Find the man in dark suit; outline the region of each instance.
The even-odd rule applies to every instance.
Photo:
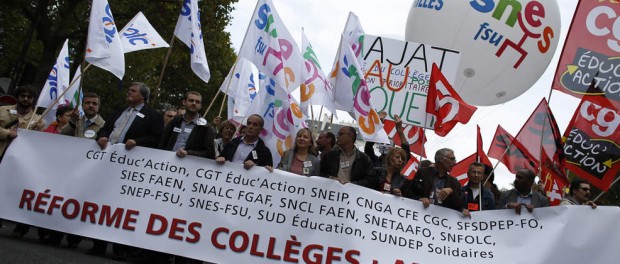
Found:
[[[163,131],[163,118],[161,114],[147,105],[149,99],[150,91],[145,84],[136,82],[129,87],[126,100],[129,106],[122,111],[118,111],[111,116],[105,124],[103,128],[97,133],[97,142],[102,149],[106,148],[108,143],[116,144],[117,143],[124,143],[127,150],[131,149],[135,146],[141,146],[145,147],[156,148]]]
[[[148,102],[150,94],[150,89],[143,83],[136,82],[131,84],[127,93],[126,99],[128,107],[121,111],[118,111],[108,118],[103,128],[98,131],[97,136],[97,142],[101,149],[105,149],[108,143],[114,144],[119,143],[124,143],[127,150],[130,150],[136,146],[156,148],[163,131],[163,119],[162,114],[146,105]],[[114,253],[113,258],[116,260],[123,260],[143,257],[142,256],[141,250],[121,244],[113,244]],[[89,250],[90,254],[100,255],[105,254],[106,244],[99,242],[94,244],[93,248]]]
[[[273,171],[273,160],[270,149],[265,144],[263,140],[259,136],[262,130],[264,123],[263,119],[260,115],[254,114],[247,118],[247,127],[242,136],[232,139],[229,143],[225,145],[223,150],[219,157],[215,158],[218,164],[223,164],[227,161],[232,162],[243,163],[245,169],[249,169],[256,165],[266,167],[269,171]]]
[[[531,213],[535,207],[549,207],[549,200],[544,195],[532,190],[536,175],[530,169],[519,169],[515,175],[514,188],[502,193],[498,205],[498,209],[508,208],[509,209],[514,209],[516,214],[520,215],[522,207],[525,207]]]

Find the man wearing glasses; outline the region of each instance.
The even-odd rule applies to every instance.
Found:
[[[321,161],[321,167],[320,172],[321,176],[336,180],[343,184],[351,183],[374,189],[378,185],[378,180],[372,172],[373,165],[369,157],[354,146],[357,138],[357,131],[352,126],[343,126],[337,134],[336,146],[334,149],[327,151]]]
[[[590,198],[591,187],[588,183],[580,179],[576,179],[571,182],[569,189],[569,195],[564,197],[560,204],[561,205],[590,205],[594,210],[597,206],[593,201],[589,200]]]
[[[426,209],[431,204],[453,209],[462,212],[463,204],[461,185],[457,179],[449,175],[449,173],[457,162],[453,150],[444,148],[437,151],[435,155],[435,166],[421,169],[417,171],[414,177],[411,181],[407,181],[403,187],[403,193],[405,197],[421,201]]]

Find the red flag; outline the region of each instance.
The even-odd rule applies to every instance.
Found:
[[[569,184],[564,180],[565,176],[562,174],[559,175],[556,170],[550,169],[546,166],[542,167],[541,179],[544,183],[544,190],[551,206],[559,205],[563,197],[564,190]]]
[[[476,153],[475,153],[457,163],[452,169],[450,173],[453,177],[457,179],[461,184],[461,186],[465,186],[467,184],[469,180],[467,174],[469,167],[469,165],[476,161],[477,156]]]
[[[491,167],[493,167],[492,163],[491,162],[486,154],[483,149],[483,144],[479,126],[477,124],[477,145],[476,160],[481,163],[487,165]]]
[[[403,126],[403,132],[407,138],[407,141],[410,145],[410,151],[422,156],[422,157],[426,158],[426,152],[425,154],[424,144],[427,140],[424,133],[424,129],[420,127],[406,124],[402,124]],[[393,139],[395,145],[401,146],[401,142],[400,137],[396,130],[395,122],[391,120],[385,120],[384,124],[384,129],[389,137]]]
[[[413,153],[411,153],[410,158],[408,162],[403,168],[400,173],[408,180],[412,180],[414,177],[416,172],[417,172],[419,165],[420,162],[414,157]]]
[[[583,179],[600,189],[606,191],[609,187],[620,169],[620,145],[620,131],[617,129],[620,124],[620,113],[617,108],[613,106],[608,99],[603,96],[584,96],[565,132],[566,141],[563,151],[566,161],[566,167]]]
[[[426,108],[426,112],[434,116],[434,129],[436,134],[443,137],[447,135],[454,127],[458,122],[466,124],[477,109],[476,107],[465,103],[448,82],[435,63],[433,63],[428,91]]]
[[[515,140],[513,136],[511,135],[500,126],[498,125],[496,132],[488,152],[488,156],[500,160],[511,172],[516,174],[517,170],[523,168],[529,169],[537,173],[538,171],[538,162],[524,148],[519,142]]]
[[[617,89],[613,88],[617,79],[617,74],[615,70],[608,70],[603,67],[603,63],[610,63],[616,59],[620,50],[616,41],[616,37],[610,37],[617,34],[616,17],[620,10],[620,6],[617,1],[579,1],[558,63],[553,82],[552,88],[579,98],[585,95],[606,95],[616,106],[620,105]],[[600,82],[601,90],[593,90],[590,83]]]
[[[561,141],[561,136],[554,117],[548,106],[546,99],[544,97],[521,129],[521,130],[514,139],[521,144],[527,152],[531,154],[534,160],[541,161],[549,160],[552,164],[551,167],[559,168],[560,171],[563,170],[563,149]]]

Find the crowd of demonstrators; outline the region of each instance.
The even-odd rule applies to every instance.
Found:
[[[322,131],[316,140],[310,128],[302,128],[297,132],[293,147],[285,150],[276,168],[303,176],[318,176],[330,178],[343,184],[351,183],[381,192],[420,201],[424,208],[439,206],[459,211],[466,217],[472,217],[472,212],[485,210],[510,209],[520,214],[524,206],[530,213],[536,207],[550,206],[547,197],[533,190],[536,175],[531,170],[521,169],[516,174],[513,189],[501,193],[493,182],[492,168],[476,162],[470,164],[467,173],[469,183],[463,187],[450,173],[456,162],[454,151],[448,148],[439,149],[435,154],[434,163],[429,160],[422,161],[413,179],[407,180],[400,172],[411,156],[409,145],[403,132],[402,120],[395,115],[396,130],[401,139],[401,146],[385,145],[379,146],[380,157],[376,155],[374,143],[367,142],[363,152],[356,147],[357,130],[350,126],[342,126],[336,135],[329,131]],[[136,82],[130,85],[126,98],[127,107],[119,109],[105,120],[98,114],[101,103],[99,96],[93,93],[84,94],[82,105],[84,115],[80,117],[78,110],[60,106],[56,112],[56,121],[45,131],[94,140],[102,150],[109,144],[124,143],[127,151],[136,146],[172,151],[180,158],[190,155],[214,160],[219,164],[230,162],[239,163],[249,170],[257,165],[273,172],[272,152],[259,136],[264,127],[264,119],[259,115],[251,115],[237,128],[233,122],[217,117],[210,123],[200,116],[199,112],[202,107],[202,94],[191,90],[185,94],[182,107],[174,114],[170,111],[159,112],[148,106],[150,90],[145,84]],[[33,86],[23,86],[16,89],[17,105],[0,107],[0,159],[9,142],[17,136],[17,128],[26,128],[31,121],[30,129],[43,130],[44,124],[33,109],[36,92]],[[112,243],[113,259],[145,263],[170,263],[171,258],[176,263],[201,263],[200,261]],[[586,182],[580,180],[571,182],[569,194],[562,200],[562,205],[588,205],[595,209],[597,205],[590,200],[590,185]],[[45,242],[59,245],[66,234],[40,228],[39,236]],[[93,247],[87,250],[88,254],[105,255],[109,243],[105,241],[93,239]],[[18,223],[11,236],[22,238],[30,226]],[[67,234],[66,238],[68,247],[75,248],[83,239],[79,236]]]

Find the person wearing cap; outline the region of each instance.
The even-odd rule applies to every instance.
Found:
[[[186,108],[186,114],[173,118],[165,128],[164,133],[159,143],[158,147],[163,150],[175,151],[178,157],[184,157],[187,155],[197,156],[211,159],[215,159],[215,149],[214,142],[216,133],[214,128],[198,113],[202,106],[202,97],[200,93],[195,91],[190,91],[185,94],[183,103]]]
[[[113,114],[111,118],[108,118],[104,126],[97,134],[97,142],[102,149],[106,148],[108,144],[124,143],[127,150],[129,150],[136,146],[156,148],[163,132],[163,117],[160,113],[147,105],[149,99],[150,91],[149,87],[142,83],[136,82],[131,85],[128,90],[126,99],[128,107]]]
[[[85,93],[83,97],[82,108],[85,116],[79,117],[79,107],[77,107],[72,111],[70,120],[61,130],[61,134],[82,138],[92,139],[94,140],[98,131],[104,126],[105,120],[99,115],[100,97],[94,93]]]

